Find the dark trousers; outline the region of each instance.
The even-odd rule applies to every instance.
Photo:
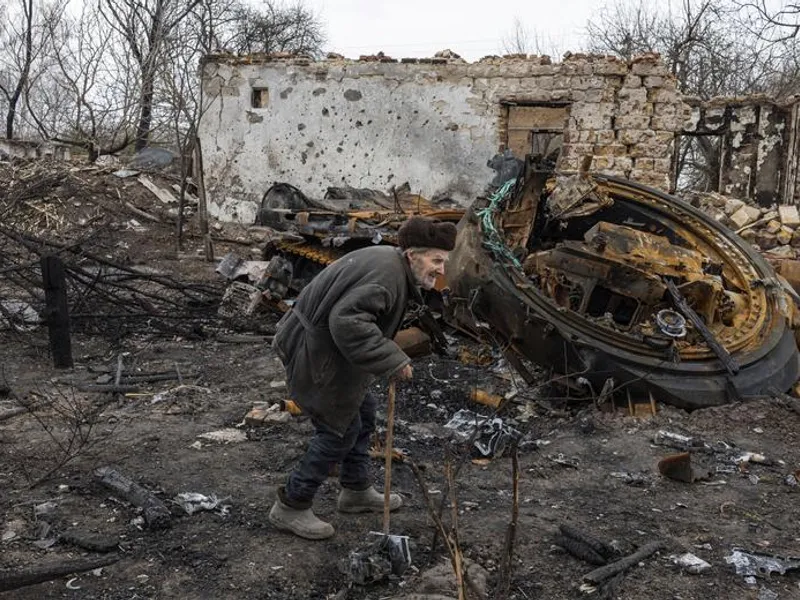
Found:
[[[315,431],[304,456],[290,474],[285,486],[279,490],[279,496],[282,502],[293,508],[300,509],[310,508],[318,488],[326,480],[334,465],[341,463],[339,479],[342,487],[357,490],[368,489],[372,484],[369,471],[369,452],[370,440],[375,429],[375,417],[377,400],[372,394],[367,393],[356,416],[342,437],[316,419],[312,420]]]

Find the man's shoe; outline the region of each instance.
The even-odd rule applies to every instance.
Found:
[[[337,507],[340,512],[347,513],[383,512],[384,508],[384,494],[379,492],[372,487],[359,491],[346,488],[343,488],[338,497]],[[399,494],[391,493],[389,505],[391,511],[398,509],[402,504],[402,498]]]
[[[332,537],[335,532],[332,525],[316,517],[310,508],[306,509],[295,509],[288,506],[279,500],[276,500],[269,513],[269,520],[276,528],[293,533],[300,537],[311,540],[320,540]]]

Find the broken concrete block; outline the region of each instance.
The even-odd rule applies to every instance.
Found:
[[[714,220],[722,224],[727,225],[729,221],[728,216],[725,212],[713,207],[707,207],[703,209],[706,214]]]
[[[767,223],[766,227],[766,231],[771,234],[777,234],[781,229],[781,222],[777,220],[772,220]]]
[[[795,250],[791,246],[785,245],[780,245],[768,251],[766,254],[769,258],[794,259],[795,257]]]
[[[778,207],[780,219],[784,226],[797,227],[800,223],[800,214],[796,205],[782,205]]]
[[[800,228],[793,233],[791,241],[790,240],[790,245],[794,247],[800,247]]]
[[[735,213],[745,206],[745,202],[739,199],[733,198],[729,198],[726,202],[724,207],[725,213],[729,216]]]
[[[729,217],[737,229],[755,222],[761,216],[761,211],[757,208],[749,206],[744,206]]]
[[[276,403],[269,406],[265,403],[257,403],[246,415],[244,421],[245,425],[254,426],[259,426],[268,423],[276,423],[287,422],[291,420],[292,416],[291,412],[281,410],[281,405]]]
[[[755,239],[758,234],[756,230],[752,229],[748,229],[743,231],[740,235],[744,240],[750,243],[755,243]],[[798,243],[800,246],[800,235],[798,238]]]
[[[759,232],[756,238],[756,242],[759,247],[762,251],[766,251],[771,250],[779,245],[778,241],[776,236],[767,232]]]
[[[796,290],[800,289],[800,261],[789,259],[782,260],[776,264],[776,269],[779,274],[787,280],[792,287]]]
[[[776,234],[776,238],[780,245],[787,245],[791,242],[794,232],[791,228],[786,227],[782,227]]]

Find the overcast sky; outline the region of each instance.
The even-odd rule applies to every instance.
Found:
[[[324,49],[352,58],[381,51],[394,58],[413,57],[429,57],[439,50],[450,49],[471,62],[486,55],[503,53],[503,39],[511,37],[517,17],[532,37],[538,34],[540,47],[557,59],[567,50],[578,51],[584,42],[584,31],[587,20],[603,5],[602,1],[579,0],[503,0],[496,3],[485,0],[305,0],[305,4],[319,15],[326,26],[327,42]]]

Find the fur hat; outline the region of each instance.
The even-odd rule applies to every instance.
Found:
[[[398,232],[398,241],[400,248],[404,250],[412,247],[435,248],[450,251],[454,249],[457,232],[456,226],[449,222],[441,222],[425,217],[416,216],[408,219],[400,228]]]

